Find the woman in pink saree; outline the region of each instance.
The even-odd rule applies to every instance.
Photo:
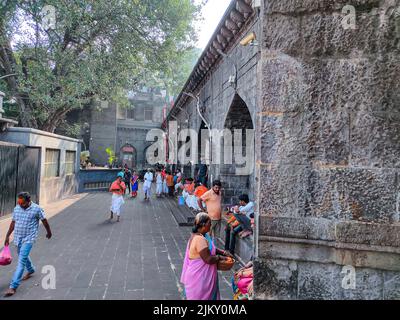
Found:
[[[225,260],[227,256],[232,256],[229,252],[217,249],[208,233],[211,227],[211,220],[207,213],[201,212],[196,217],[192,235],[188,242],[181,277],[181,282],[184,286],[185,290],[185,295],[187,300],[220,300],[217,265],[219,260]]]

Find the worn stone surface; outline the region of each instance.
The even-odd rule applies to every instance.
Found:
[[[312,239],[266,236],[259,236],[259,258],[270,259],[282,259],[300,262],[301,261],[327,264],[348,265],[359,268],[366,268],[383,270],[388,271],[400,271],[400,248],[376,246],[347,243],[343,243],[338,241],[316,240]]]
[[[278,260],[262,260],[256,259],[254,263],[254,281],[255,299],[289,300],[298,298],[297,297],[298,267],[296,262],[292,261]]]
[[[387,300],[400,300],[400,274],[395,272],[386,272],[384,276],[384,289],[383,298]]]
[[[122,209],[121,222],[109,221],[109,209],[112,196],[106,193],[93,193],[76,201],[49,220],[53,233],[52,239],[46,239],[44,229],[41,225],[38,241],[33,248],[31,256],[37,271],[33,278],[21,284],[16,295],[10,299],[51,300],[57,299],[90,300],[112,300],[116,299],[133,300],[179,300],[183,299],[180,278],[187,241],[190,236],[191,228],[178,226],[163,200],[154,198],[149,202],[144,202],[141,198],[127,199]],[[219,282],[222,299],[232,299],[232,289],[230,283],[231,272],[219,272]],[[41,284],[47,273],[42,273],[42,268],[47,265],[54,266],[56,273],[56,289],[44,289]],[[11,265],[2,267],[0,277],[0,293],[4,292],[8,286],[16,265],[13,261]],[[12,246],[12,256],[17,257],[15,247]],[[49,208],[49,213],[53,213],[54,208]]]
[[[264,235],[276,237],[285,237],[306,239],[310,239],[332,241],[336,239],[335,232],[336,223],[330,219],[308,217],[304,218],[278,217],[261,215],[260,218],[259,231],[260,235]]]
[[[335,299],[354,300],[374,300],[383,298],[383,272],[378,270],[359,268],[355,269],[355,288],[347,288],[343,283],[346,274],[342,273],[343,269],[341,266],[329,264],[299,263],[299,286],[298,299],[327,300]]]
[[[271,265],[290,261],[297,265],[297,276],[294,281],[291,273],[283,273],[283,283],[290,283],[296,299],[397,299],[399,248],[398,232],[399,210],[399,172],[400,133],[399,129],[400,77],[399,17],[393,12],[400,4],[395,1],[313,1],[303,0],[276,1],[263,1],[259,94],[260,108],[257,140],[261,152],[257,154],[259,182],[260,235],[269,236],[258,243],[260,260],[256,277],[256,296],[274,299],[286,294],[287,287],[274,291],[276,287],[276,272],[271,272]],[[340,273],[345,264],[355,265],[357,272],[357,289],[348,291],[340,287],[343,277]],[[354,5],[356,12],[356,29],[344,29],[342,23],[345,16],[341,9],[346,5]]]
[[[291,165],[263,166],[260,175],[264,177],[260,183],[260,192],[265,195],[260,200],[260,214],[277,215],[283,217],[304,217],[308,216],[334,219],[363,219],[369,221],[389,223],[397,216],[398,206],[398,199],[396,191],[398,187],[397,174],[396,170],[388,169],[373,170],[356,168],[332,168],[328,166],[321,166],[317,164],[312,167]]]
[[[400,224],[392,225],[372,223],[350,222],[339,222],[336,226],[336,237],[338,241],[343,242],[348,242],[362,244],[400,247]]]

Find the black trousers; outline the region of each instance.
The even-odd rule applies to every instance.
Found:
[[[240,232],[244,230],[243,226],[241,224],[232,230],[231,231],[232,228],[228,225],[226,228],[225,246],[225,250],[229,251],[233,256],[234,254],[236,242],[236,235]]]
[[[126,182],[125,180],[126,187],[127,185],[126,191],[129,191],[128,194],[132,193],[131,192],[131,186],[130,182]]]

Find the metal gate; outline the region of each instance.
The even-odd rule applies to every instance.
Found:
[[[7,145],[0,144],[0,217],[11,213],[16,204],[16,197],[19,192],[26,191],[32,195],[32,200],[37,203],[39,198],[40,160],[40,149],[21,146]]]

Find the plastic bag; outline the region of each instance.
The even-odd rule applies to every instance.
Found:
[[[12,263],[12,258],[11,253],[9,247],[10,246],[5,246],[1,253],[0,254],[0,265],[4,266],[8,265]]]

